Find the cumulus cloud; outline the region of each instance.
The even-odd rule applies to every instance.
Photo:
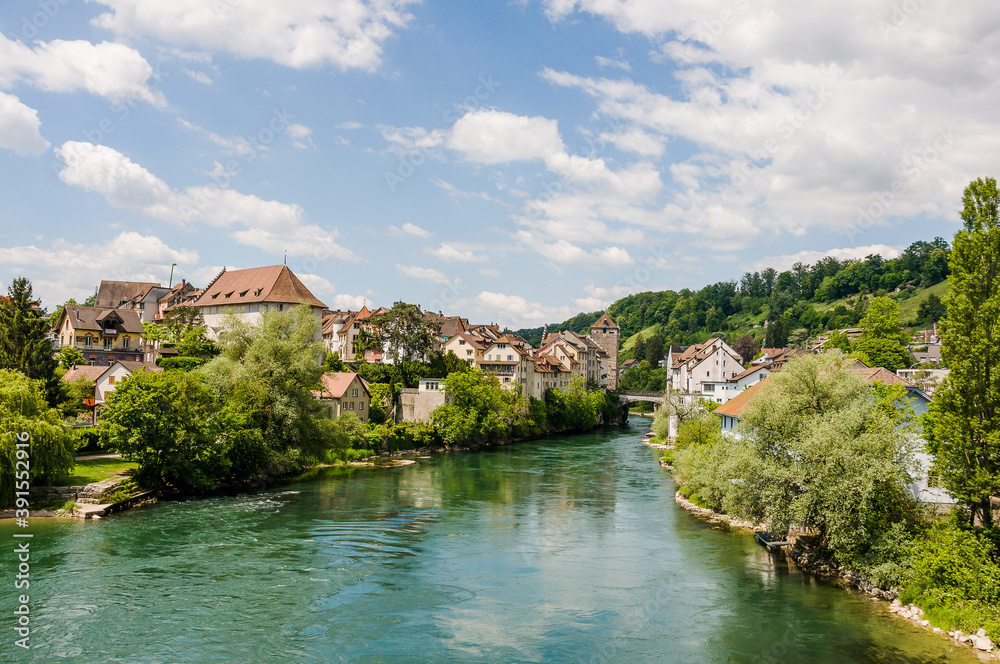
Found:
[[[183,225],[202,223],[228,229],[237,242],[279,255],[308,256],[320,261],[332,258],[355,261],[360,260],[354,253],[338,244],[338,232],[304,222],[304,213],[300,205],[265,200],[213,184],[189,186],[181,190],[173,189],[165,182],[112,148],[83,142],[68,141],[56,149],[57,156],[67,165],[59,174],[64,183],[101,194],[114,207],[125,209],[144,216]]]
[[[0,148],[11,150],[22,156],[37,156],[45,152],[51,144],[40,134],[40,122],[37,111],[25,105],[15,96],[0,92]]]
[[[593,266],[625,266],[634,264],[634,260],[626,250],[620,247],[616,246],[586,250],[579,246],[561,239],[554,242],[548,243],[537,234],[525,230],[514,232],[513,237],[521,246],[536,252],[547,259],[559,263],[587,263]]]
[[[486,256],[478,251],[482,249],[477,246],[458,241],[442,242],[438,247],[426,250],[426,253],[432,255],[445,262],[478,262],[487,260]]]
[[[341,69],[373,70],[379,66],[383,43],[410,21],[411,17],[406,8],[416,0],[288,0],[278,3],[268,0],[221,0],[217,3],[198,0],[94,0],[111,10],[94,19],[95,25],[123,36],[149,36],[183,48],[194,47],[214,52],[223,51],[240,58],[253,59],[262,58],[293,68],[329,66]]]
[[[311,148],[315,149],[311,136],[312,130],[307,126],[299,124],[291,124],[286,127],[286,131],[291,139],[294,147],[301,149]]]
[[[566,153],[559,133],[557,121],[541,117],[526,117],[495,110],[475,110],[467,113],[455,122],[447,139],[447,147],[460,153],[466,160],[484,164],[500,164],[514,161],[547,160]]]
[[[22,274],[32,280],[35,292],[43,298],[44,305],[49,308],[72,297],[80,301],[93,294],[95,288],[102,279],[166,282],[172,263],[177,263],[180,275],[198,265],[199,256],[197,251],[171,248],[157,236],[126,231],[103,243],[72,243],[59,238],[46,247],[32,245],[0,248],[0,265],[4,265],[7,273]]]
[[[547,14],[557,22],[581,11],[605,18],[621,32],[645,35],[663,58],[674,61],[676,85],[661,90],[628,78],[599,78],[546,68],[541,77],[554,85],[581,90],[595,99],[597,115],[621,128],[600,136],[622,150],[657,158],[664,143],[680,139],[695,147],[672,167],[671,200],[665,201],[669,212],[692,220],[711,207],[715,219],[739,219],[741,226],[730,245],[746,247],[759,229],[800,235],[813,225],[845,229],[871,207],[882,224],[920,214],[951,218],[965,183],[992,168],[991,157],[1000,146],[1000,134],[993,109],[1000,100],[1000,89],[990,83],[1000,74],[1000,61],[980,56],[1000,50],[1000,31],[980,20],[993,6],[986,0],[972,0],[959,10],[946,4],[920,3],[913,12],[859,0],[813,2],[807,8],[790,0],[773,0],[767,10],[729,0],[678,1],[666,12],[658,0],[546,0]],[[880,210],[877,202],[891,192],[891,203]]]
[[[44,91],[67,93],[82,90],[118,103],[134,100],[145,102],[157,107],[166,107],[166,100],[162,93],[151,89],[148,81],[154,74],[153,68],[137,51],[123,44],[108,42],[94,44],[84,40],[39,42],[33,47],[0,35],[0,87],[9,88],[21,82]]]
[[[431,268],[425,268],[417,266],[412,266],[396,264],[396,268],[399,273],[409,277],[430,281],[434,283],[445,284],[449,284],[460,280],[449,279],[445,274],[438,270]]]
[[[568,306],[546,306],[536,302],[532,302],[521,296],[488,291],[483,290],[469,302],[469,306],[480,315],[514,327],[523,327],[537,325],[558,320],[564,320],[576,313]]]

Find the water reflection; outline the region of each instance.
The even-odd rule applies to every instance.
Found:
[[[718,531],[680,511],[672,501],[673,487],[656,463],[657,453],[639,444],[640,431],[618,431],[507,447],[483,453],[438,456],[407,467],[328,469],[302,482],[259,493],[159,505],[94,523],[37,523],[37,585],[32,585],[36,645],[24,661],[123,662],[703,662],[808,661],[823,662],[976,661],[964,651],[948,652],[948,644],[882,618],[880,606],[791,571],[744,535]],[[11,597],[0,594],[0,611],[11,616]]]

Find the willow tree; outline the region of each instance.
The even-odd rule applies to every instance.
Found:
[[[962,217],[965,227],[956,234],[949,259],[951,290],[945,301],[947,313],[940,323],[943,361],[952,371],[937,391],[932,409],[929,450],[934,454],[945,487],[960,501],[970,508],[972,522],[978,516],[985,527],[993,526],[990,497],[1000,494],[1000,386],[1000,218],[1000,195],[994,178],[974,180],[964,191]]]

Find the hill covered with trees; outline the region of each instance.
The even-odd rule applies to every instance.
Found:
[[[665,344],[696,344],[717,335],[734,344],[749,334],[757,346],[778,347],[805,345],[808,338],[827,330],[856,326],[864,316],[870,296],[888,295],[900,303],[903,326],[931,325],[945,313],[940,299],[947,289],[949,243],[940,237],[929,242],[915,241],[899,257],[888,260],[877,254],[862,259],[840,260],[829,256],[813,264],[796,263],[786,272],[770,268],[744,274],[740,280],[721,281],[694,291],[687,289],[631,294],[613,303],[607,311],[621,328],[623,343],[621,358],[658,359]],[[548,325],[550,330],[567,329],[586,333],[602,312],[582,313],[562,323]],[[532,344],[540,342],[543,327],[518,330]],[[905,301],[912,298],[919,306],[905,306]],[[637,341],[642,356],[635,354]]]

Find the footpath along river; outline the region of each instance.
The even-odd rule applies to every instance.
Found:
[[[312,478],[257,493],[155,505],[94,522],[47,519],[31,520],[31,651],[14,647],[13,522],[1,522],[3,592],[1,661],[114,663],[447,662],[626,662],[806,662],[810,664],[864,662],[977,662],[973,654],[888,616],[887,606],[788,569],[744,534],[716,531],[674,505],[674,485],[655,460],[661,454],[638,443],[648,423],[639,419],[634,427],[520,444],[482,452],[440,455],[404,467],[329,469]]]

